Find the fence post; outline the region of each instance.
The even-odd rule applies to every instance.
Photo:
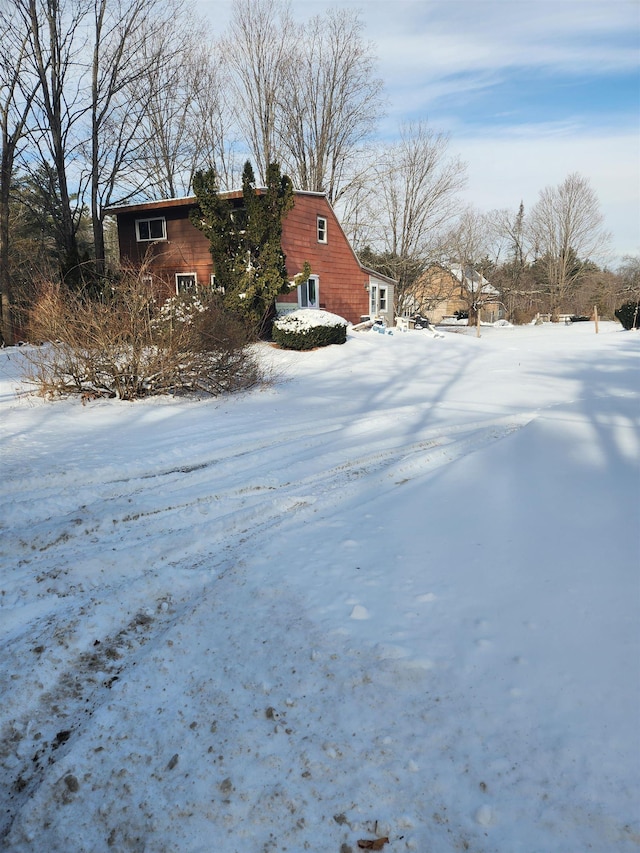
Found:
[[[599,326],[598,313],[597,304],[594,308],[595,329],[595,333],[598,334],[599,332]]]

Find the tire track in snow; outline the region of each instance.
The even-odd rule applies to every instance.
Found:
[[[9,829],[14,816],[32,795],[51,768],[65,753],[99,706],[108,701],[111,683],[131,670],[143,645],[181,619],[187,607],[200,600],[201,592],[241,559],[244,544],[265,532],[294,522],[295,509],[333,514],[341,504],[358,496],[362,479],[368,479],[367,492],[383,489],[391,490],[412,477],[428,475],[525,425],[532,417],[502,418],[438,430],[413,443],[385,448],[375,447],[349,460],[332,448],[313,458],[313,472],[294,479],[285,479],[297,466],[309,466],[309,436],[291,446],[280,440],[276,446],[288,449],[288,465],[280,469],[280,482],[247,484],[247,473],[254,470],[256,459],[266,466],[270,457],[262,459],[265,449],[242,455],[248,464],[228,471],[224,489],[211,490],[211,472],[219,469],[219,460],[118,481],[97,496],[90,508],[93,518],[105,518],[103,527],[90,531],[99,538],[104,553],[114,548],[135,553],[156,536],[176,538],[173,554],[164,556],[177,570],[203,569],[187,592],[178,611],[168,607],[152,614],[142,609],[129,616],[94,648],[83,646],[68,654],[62,641],[52,660],[55,677],[29,697],[29,712],[4,726],[0,756],[5,781],[0,788],[0,840]],[[48,644],[73,633],[79,623],[85,624],[101,609],[111,611],[120,591],[130,606],[136,602],[135,585],[128,573],[116,575],[112,583],[102,575],[98,594],[65,583],[66,571],[74,576],[73,566],[94,553],[97,546],[78,525],[61,535],[59,528],[48,543],[45,538],[49,518],[34,526],[35,561],[48,581],[60,581],[58,594],[71,599],[65,616],[53,626],[48,616],[29,624],[29,632],[15,646],[17,662],[26,645],[39,638],[32,653],[43,654]],[[151,563],[139,566],[140,601],[152,569]],[[136,494],[144,494],[149,508],[132,511],[130,502]],[[209,512],[195,522],[193,512],[205,507]],[[166,502],[167,491],[174,499]]]
[[[341,451],[329,446],[323,453],[321,445],[331,441],[326,430],[318,430],[316,437],[325,441],[313,442],[306,433],[302,439],[299,430],[273,443],[265,441],[261,446],[224,457],[219,456],[162,470],[146,470],[126,478],[100,479],[100,470],[79,487],[74,479],[74,491],[60,494],[61,484],[49,487],[53,508],[41,496],[49,490],[41,484],[34,494],[23,488],[23,500],[8,502],[6,507],[0,506],[7,518],[16,504],[23,503],[28,513],[28,520],[22,542],[23,547],[28,537],[30,550],[45,550],[57,544],[57,539],[77,538],[73,525],[81,526],[83,512],[97,520],[111,519],[114,524],[136,521],[141,517],[179,511],[204,503],[246,498],[263,493],[320,486],[334,482],[339,486],[359,471],[364,475],[376,469],[410,458],[417,464],[421,454],[433,447],[447,446],[445,458],[452,461],[492,440],[496,440],[531,420],[532,414],[516,418],[508,416],[430,430],[420,440],[386,448],[379,447],[353,458],[344,457],[352,448],[350,443]],[[166,505],[139,511],[130,506],[124,511],[116,505],[126,502],[132,506],[139,495],[150,497],[157,491],[165,492],[170,489],[172,495],[183,493],[189,496]],[[50,520],[52,508],[66,513],[69,527],[53,540],[38,539],[37,526],[40,521],[45,528]],[[289,472],[297,466],[308,466],[311,456],[315,472],[296,481],[288,480],[274,472]],[[432,463],[433,457],[426,455],[419,466],[426,472]],[[221,488],[211,489],[212,475],[221,480]],[[35,519],[33,500],[36,494],[41,511]],[[359,432],[352,442],[362,450]],[[20,530],[19,518],[8,532]]]
[[[41,634],[32,652],[48,660],[55,677],[45,688],[28,695],[28,712],[17,715],[4,725],[0,737],[0,843],[10,831],[14,817],[31,797],[52,766],[67,753],[73,742],[87,725],[98,707],[109,701],[109,690],[125,669],[131,668],[140,649],[164,630],[177,616],[161,607],[153,614],[141,610],[113,636],[94,641],[93,648],[68,657],[59,667],[61,648],[65,643],[65,633],[73,631],[73,623],[57,624],[49,639],[52,649],[44,645],[45,639]],[[74,791],[74,782],[67,781],[70,791]]]
[[[12,554],[23,552],[22,564],[4,574],[0,611],[0,628],[5,641],[15,643],[19,636],[18,626],[25,623],[21,590],[30,585],[30,628],[47,622],[50,612],[64,613],[59,599],[68,600],[71,611],[86,604],[90,611],[98,598],[131,596],[131,566],[135,565],[136,576],[147,581],[168,564],[178,572],[192,573],[202,567],[209,577],[218,574],[220,564],[232,563],[255,538],[299,522],[301,512],[317,519],[335,512],[348,501],[361,499],[363,478],[367,480],[366,492],[375,494],[396,488],[417,476],[430,476],[457,459],[507,435],[532,419],[528,416],[495,420],[451,429],[409,445],[375,450],[324,469],[328,457],[336,457],[333,452],[314,458],[314,471],[306,476],[269,485],[256,483],[238,487],[239,472],[233,472],[227,489],[211,491],[211,479],[203,469],[180,475],[172,472],[169,484],[151,479],[145,506],[133,511],[129,494],[98,496],[93,506],[81,508],[90,518],[81,524],[69,524],[69,517],[59,522],[52,532],[50,519],[30,527],[31,543],[23,542],[20,532],[4,539]],[[306,449],[282,472],[283,476],[308,461]],[[167,492],[175,499],[167,504]]]
[[[414,443],[374,448],[353,458],[344,458],[350,447],[310,454],[306,438],[288,446],[287,465],[282,466],[263,450],[256,451],[239,470],[235,464],[219,473],[219,460],[188,466],[120,481],[94,493],[92,501],[82,487],[78,491],[78,502],[53,524],[51,516],[29,522],[28,526],[15,526],[2,537],[5,550],[13,556],[14,570],[5,576],[3,602],[9,602],[22,583],[35,574],[44,586],[35,596],[72,594],[64,578],[84,562],[95,564],[96,545],[100,545],[105,563],[120,561],[143,548],[148,552],[141,565],[143,571],[148,559],[180,565],[191,559],[196,563],[224,547],[234,547],[259,526],[276,525],[295,511],[310,509],[315,512],[333,511],[337,505],[359,494],[362,478],[375,478],[375,490],[393,488],[416,477],[428,475],[478,449],[504,437],[532,420],[533,414],[517,417],[506,417],[435,430]],[[291,479],[290,474],[313,465],[312,472]],[[162,553],[153,549],[155,538],[162,541]],[[82,586],[81,572],[77,582]]]

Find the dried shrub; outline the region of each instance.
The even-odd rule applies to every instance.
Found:
[[[262,374],[252,347],[253,339],[245,323],[227,311],[213,293],[205,297],[179,296],[160,304],[141,272],[127,271],[102,299],[90,299],[57,285],[48,285],[42,289],[30,314],[30,340],[44,343],[42,347],[31,349],[29,378],[44,395],[78,394],[94,397],[103,396],[129,400],[157,394],[196,392],[218,395],[250,387],[261,381]]]
[[[536,315],[536,311],[532,308],[522,308],[518,307],[513,310],[510,319],[514,325],[528,325],[533,321]]]

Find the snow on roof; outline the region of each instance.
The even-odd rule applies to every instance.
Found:
[[[479,287],[481,292],[498,295],[499,291],[494,287],[490,283],[481,273],[469,266],[464,267],[464,283],[463,280],[463,267],[459,264],[452,264],[449,268],[452,274],[471,292],[475,292]]]

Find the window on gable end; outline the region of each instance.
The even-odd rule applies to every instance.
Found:
[[[317,216],[317,242],[325,244],[328,242],[327,221],[326,217]]]

